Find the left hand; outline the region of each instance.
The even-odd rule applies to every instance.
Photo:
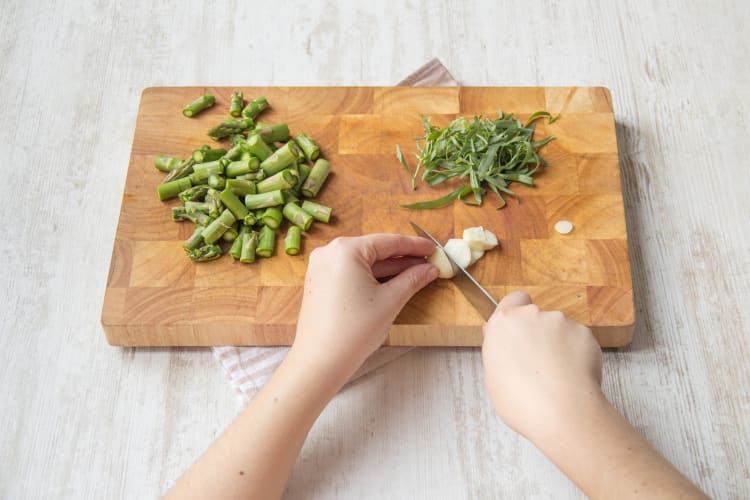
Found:
[[[384,341],[391,325],[402,308],[413,295],[437,277],[438,269],[424,261],[434,250],[433,243],[421,237],[387,234],[376,234],[357,237],[339,237],[324,247],[318,248],[311,253],[305,281],[304,294],[292,351],[311,361],[323,364],[325,369],[335,373],[344,383],[356,370]],[[378,278],[394,276],[385,283],[379,283]]]

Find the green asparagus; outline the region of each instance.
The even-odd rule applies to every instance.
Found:
[[[211,94],[204,94],[183,108],[183,115],[190,118],[194,116],[205,109],[209,108],[215,104],[215,97]]]
[[[274,153],[258,134],[250,133],[246,141],[242,144],[244,149],[256,157],[262,162]]]
[[[269,107],[269,104],[265,97],[261,96],[249,102],[246,107],[242,111],[242,116],[246,118],[254,119],[263,111]]]
[[[285,240],[285,253],[288,255],[298,255],[300,251],[301,243],[301,230],[299,226],[293,225],[288,228],[287,233]]]
[[[320,222],[329,223],[332,211],[330,207],[310,201],[306,200],[302,202],[301,209],[310,214],[315,220]]]
[[[278,229],[281,224],[283,217],[282,209],[280,207],[276,206],[266,208],[260,218],[260,222],[274,229]]]
[[[208,261],[218,259],[222,254],[222,250],[220,246],[211,244],[200,247],[194,250],[189,251],[188,255],[191,260],[198,262]]]
[[[211,244],[215,243],[237,220],[230,210],[225,209],[217,219],[210,223],[207,227],[203,229],[202,235],[206,243]]]
[[[319,156],[320,152],[319,147],[315,141],[311,138],[305,134],[300,134],[294,138],[295,141],[300,148],[304,153],[307,159],[311,161],[315,161]]]
[[[328,161],[321,158],[316,161],[301,189],[301,193],[306,197],[315,197],[330,173],[330,165]]]
[[[219,197],[220,192],[210,187],[206,194],[205,200],[209,205],[208,213],[210,216],[215,218],[219,216],[219,215],[223,209],[223,207]]]
[[[204,198],[209,187],[205,185],[196,185],[179,193],[179,199],[184,202],[191,201],[202,201]]]
[[[206,202],[191,201],[187,201],[184,206],[186,214],[192,214],[196,212],[208,212],[211,208],[210,203]]]
[[[216,174],[211,174],[207,180],[207,185],[214,189],[221,190],[225,188],[226,181],[224,177]]]
[[[283,193],[279,190],[257,194],[250,194],[245,196],[245,205],[247,209],[252,210],[260,208],[264,208],[281,205],[284,203],[283,198]]]
[[[157,185],[157,192],[160,200],[163,201],[172,198],[177,197],[179,193],[191,187],[192,185],[190,179],[186,178],[181,178],[176,180]]]
[[[170,171],[161,182],[163,184],[179,179],[184,178],[191,174],[193,171],[193,166],[196,162],[191,158],[184,160],[177,166]]]
[[[217,125],[209,129],[208,132],[209,137],[217,141],[226,137],[245,131],[253,126],[253,120],[250,118],[245,118],[238,120],[231,118],[227,118]]]
[[[185,161],[165,154],[157,156],[154,162],[155,168],[167,174],[156,189],[161,201],[178,197],[184,205],[171,207],[172,218],[176,221],[192,221],[195,225],[194,233],[182,244],[190,259],[196,262],[217,259],[223,254],[221,245],[226,245],[232,258],[251,263],[257,257],[268,257],[274,253],[276,233],[286,218],[291,222],[284,241],[285,253],[297,256],[301,250],[302,231],[309,230],[313,221],[329,222],[332,208],[303,199],[317,195],[330,170],[328,162],[320,157],[320,148],[310,136],[303,134],[291,139],[288,124],[255,124],[255,118],[270,106],[264,97],[258,97],[245,105],[242,92],[236,91],[231,94],[229,112],[231,116],[211,128],[208,133],[213,140],[230,139],[231,148],[214,148],[205,144],[194,150]],[[190,117],[215,104],[214,96],[207,94],[185,107],[184,114]],[[260,231],[252,231],[257,223]]]
[[[238,220],[243,220],[248,214],[248,210],[243,203],[234,192],[228,189],[226,189],[220,193],[219,198],[221,201],[232,213]]]
[[[176,158],[166,155],[158,155],[154,163],[154,167],[158,170],[164,172],[170,172],[176,168],[180,164],[180,160]]]
[[[263,193],[278,190],[284,190],[289,189],[295,186],[298,178],[296,173],[291,169],[285,169],[257,183],[256,187],[257,193]]]
[[[231,247],[229,253],[235,260],[239,260],[241,256],[241,252],[243,241],[243,236],[247,233],[251,231],[250,225],[241,224],[237,238],[233,242]]]
[[[194,233],[182,245],[185,250],[189,252],[196,249],[203,244],[203,240],[202,233],[203,228],[199,226],[195,228]]]
[[[280,142],[288,140],[290,134],[288,126],[284,123],[272,125],[257,123],[254,132],[258,134],[266,143],[272,144],[275,142]]]
[[[276,151],[259,165],[267,175],[272,175],[296,163],[297,163],[297,153],[299,149],[293,141],[290,141]]]
[[[283,213],[284,217],[294,224],[300,226],[304,231],[308,231],[312,224],[313,220],[312,215],[306,212],[295,203],[286,203],[283,208]]]
[[[276,231],[268,226],[262,226],[259,236],[258,243],[256,250],[256,255],[262,257],[270,257],[273,253],[275,246],[275,241]]]
[[[250,157],[250,158],[243,160],[232,161],[226,168],[226,173],[227,177],[234,177],[252,172],[257,171],[259,167],[259,163],[258,159],[254,157]]]
[[[259,242],[259,237],[258,233],[254,231],[250,231],[245,233],[242,238],[240,261],[242,263],[250,263],[255,262],[256,252]]]
[[[256,194],[257,190],[254,182],[236,178],[232,179],[226,179],[225,189],[232,191],[236,195],[244,197],[245,195],[252,194]]]
[[[192,157],[194,161],[198,164],[212,161],[217,160],[225,155],[228,152],[222,148],[211,149],[210,146],[204,144],[201,148],[197,149],[192,152]]]
[[[242,91],[237,91],[232,93],[230,99],[230,103],[229,114],[236,118],[241,116],[242,111],[244,104],[244,97]]]

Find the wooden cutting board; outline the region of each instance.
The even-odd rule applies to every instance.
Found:
[[[102,312],[102,324],[109,344],[125,346],[228,345],[289,345],[293,340],[308,253],[337,236],[382,232],[413,234],[408,221],[414,221],[442,240],[461,235],[463,228],[481,225],[497,233],[501,247],[488,253],[470,271],[498,300],[511,290],[526,290],[542,308],[557,309],[592,328],[602,347],[624,346],[631,341],[634,322],[633,294],[611,97],[607,88],[385,87],[180,87],[143,90]],[[293,257],[285,255],[280,237],[274,257],[245,266],[226,256],[216,261],[194,264],[185,255],[180,243],[192,233],[192,224],[172,222],[169,208],[179,202],[159,202],[155,190],[163,175],[152,167],[156,154],[186,157],[198,146],[210,142],[205,130],[227,116],[230,93],[241,89],[246,97],[266,96],[273,108],[262,115],[263,123],[287,122],[293,135],[305,132],[316,139],[334,171],[317,199],[333,208],[334,218],[330,225],[316,223],[303,240],[303,254]],[[438,210],[407,211],[398,204],[437,197],[453,189],[454,185],[430,188],[420,183],[417,191],[411,191],[410,180],[393,154],[398,143],[414,165],[415,138],[423,133],[419,115],[431,116],[433,124],[445,125],[458,115],[496,115],[499,107],[523,119],[542,108],[563,117],[552,125],[537,121],[537,138],[552,134],[557,138],[541,151],[551,166],[535,177],[535,189],[513,184],[521,203],[510,200],[506,209],[498,211],[491,195],[481,208],[457,203]],[[480,346],[482,319],[450,281],[438,280],[416,295],[397,318],[386,343],[393,345]],[[183,105],[206,91],[217,96],[216,106],[191,120],[181,115]],[[560,236],[552,227],[561,219],[573,221],[574,231]]]

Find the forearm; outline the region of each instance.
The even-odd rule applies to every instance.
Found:
[[[570,405],[568,414],[559,416],[560,425],[551,425],[532,441],[567,475],[592,499],[667,498],[708,498],[668,462],[609,404],[601,392],[597,390],[588,397],[584,395]]]
[[[293,347],[289,354],[272,378],[231,425],[175,485],[165,498],[195,499],[214,498],[233,499],[276,498],[280,497],[297,456],[311,427],[325,406],[346,381],[336,374],[331,374],[324,367],[303,358]]]

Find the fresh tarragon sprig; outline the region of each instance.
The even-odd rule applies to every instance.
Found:
[[[506,206],[504,195],[518,197],[508,186],[514,181],[533,187],[533,176],[539,168],[550,166],[537,152],[541,147],[553,140],[555,136],[549,136],[539,140],[533,140],[535,129],[534,121],[546,117],[550,124],[559,119],[559,115],[553,117],[549,112],[541,111],[532,114],[524,124],[511,114],[504,114],[500,109],[496,120],[477,115],[472,119],[458,118],[442,129],[431,124],[429,118],[422,117],[425,135],[416,139],[418,164],[414,171],[410,169],[399,146],[396,144],[396,156],[412,179],[412,189],[416,189],[416,181],[419,171],[422,170],[422,180],[432,187],[455,177],[468,180],[467,184],[460,186],[448,195],[436,200],[420,202],[401,206],[408,209],[440,208],[459,198],[467,204],[481,205],[484,197],[489,189],[501,200],[498,209]],[[474,200],[464,199],[471,193]]]

